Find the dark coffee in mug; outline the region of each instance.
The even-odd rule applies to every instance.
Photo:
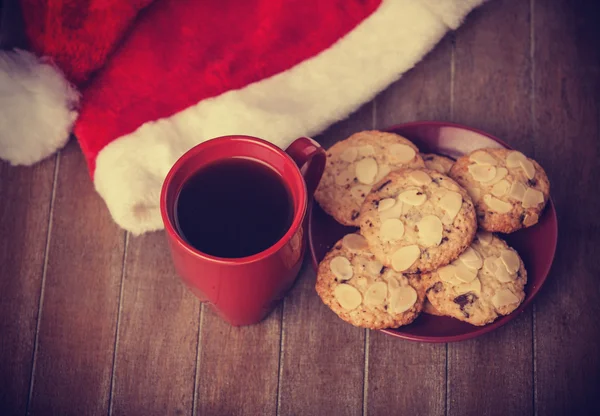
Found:
[[[259,253],[270,247],[283,237],[290,227],[294,215],[292,197],[279,174],[269,166],[254,159],[242,158],[233,158],[211,163],[197,172],[185,182],[176,200],[175,221],[178,233],[192,246],[203,253],[224,258],[239,258]]]

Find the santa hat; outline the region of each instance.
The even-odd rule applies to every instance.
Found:
[[[315,135],[360,107],[417,63],[450,29],[455,29],[469,12],[484,0],[132,0],[20,0],[29,52],[19,50],[0,54],[0,157],[14,164],[32,164],[61,148],[73,131],[87,160],[95,188],[103,198],[116,223],[135,234],[162,228],[158,195],[165,175],[178,157],[198,143],[224,134],[246,134],[263,138],[283,148],[298,136]]]

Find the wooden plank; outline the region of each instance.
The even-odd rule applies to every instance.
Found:
[[[367,415],[380,415],[397,414],[432,415],[444,414],[446,395],[446,349],[445,344],[432,344],[418,343],[397,339],[378,331],[370,331],[369,340]]]
[[[443,414],[445,408],[446,376],[446,346],[442,344],[429,344],[408,342],[394,338],[377,331],[371,331],[369,341],[367,415],[382,415],[401,410],[403,414]],[[448,36],[421,62],[412,70],[378,97],[376,101],[376,126],[380,128],[404,122],[416,120],[450,120],[451,66],[452,37]]]
[[[488,131],[526,153],[531,154],[533,150],[531,139],[531,112],[530,11],[528,2],[517,0],[500,0],[489,3],[469,16],[464,26],[456,33],[453,107],[455,121]],[[448,391],[447,414],[500,414],[531,414],[533,401],[532,360],[532,312],[530,307],[523,315],[506,326],[485,336],[465,342],[448,344]]]
[[[600,245],[600,198],[598,194],[598,161],[600,157],[600,50],[598,42],[600,38],[600,7],[599,2],[539,0],[534,3],[535,69],[534,73],[535,97],[534,107],[536,154],[547,170],[551,179],[553,196],[559,217],[559,246],[552,271],[536,305],[535,338],[536,378],[535,401],[536,410],[538,415],[577,414],[600,414],[600,356],[599,352],[600,336],[600,294],[598,283],[600,272],[600,260],[594,249]]]
[[[277,307],[262,323],[244,327],[233,327],[220,318],[208,305],[203,305],[201,332],[200,358],[198,368],[197,415],[275,415],[276,407],[281,328],[281,306]]]
[[[430,53],[410,71],[405,74],[400,80],[390,86],[376,98],[376,128],[383,128],[405,122],[421,120],[432,120],[447,121],[451,120],[451,59],[453,38],[451,34],[442,39]]]
[[[95,193],[87,171],[87,167],[76,143],[72,142],[61,153],[48,256],[48,262],[39,328],[37,351],[34,361],[33,383],[30,410],[31,414],[107,414],[109,391],[112,368],[117,312],[124,247],[124,234],[113,222],[101,198]]]
[[[448,345],[448,384],[447,415],[523,415],[532,414],[533,391],[532,380],[532,360],[531,313],[524,313],[509,324],[479,338]]]
[[[54,176],[55,158],[53,157],[33,167],[13,167],[4,162],[0,162],[0,225],[0,396],[0,413],[4,415],[25,414],[30,381],[34,341],[42,279]]]
[[[530,8],[528,2],[517,0],[498,0],[489,3],[472,13],[456,34],[455,46],[453,114],[454,121],[476,127],[495,135],[525,152],[533,151],[531,116],[531,107]]]
[[[200,303],[195,297],[179,280],[173,267],[164,233],[158,232],[128,239],[125,265],[116,353],[111,411],[113,415],[130,415],[139,414],[148,415],[188,414],[192,413],[195,379]]]
[[[315,275],[307,254],[307,261],[294,288],[285,300],[283,315],[283,334],[278,409],[280,415],[295,415],[299,414],[314,415],[362,415],[365,353],[365,330],[354,327],[342,321],[322,303],[315,291]],[[373,128],[373,106],[369,102],[348,119],[334,125],[322,135],[316,138],[323,146],[328,147],[336,141],[344,138],[355,132]]]

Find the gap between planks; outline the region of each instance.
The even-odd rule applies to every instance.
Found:
[[[201,357],[201,352],[202,332],[204,312],[204,302],[200,302],[199,308],[198,319],[198,328],[197,345],[196,358],[194,378],[193,389],[192,412],[192,416],[197,416],[198,400],[198,389],[200,373]]]
[[[116,324],[115,327],[115,339],[113,349],[113,359],[110,380],[108,411],[108,416],[112,415],[113,409],[113,400],[117,357],[119,342],[119,331],[121,319],[123,302],[123,297],[124,279],[126,272],[127,257],[130,234],[129,232],[125,232],[124,241],[124,247],[120,280],[119,298],[118,303]]]
[[[281,383],[283,372],[284,346],[284,339],[285,335],[284,328],[284,317],[285,303],[286,297],[284,297],[282,301],[280,321],[280,335],[279,356],[277,377],[278,377],[276,393],[276,416],[279,416],[280,412],[281,398]]]
[[[44,257],[42,269],[42,276],[40,286],[40,291],[34,337],[32,359],[32,363],[30,373],[30,380],[25,415],[29,414],[35,379],[35,372],[37,361],[37,356],[39,341],[39,332],[45,293],[45,286],[52,230],[54,207],[58,175],[60,164],[61,151],[58,151],[55,157],[55,162],[50,202],[49,206],[48,225],[46,238],[46,242],[44,250]]]
[[[363,391],[363,402],[362,415],[367,416],[368,410],[368,391],[369,385],[368,387],[369,373],[369,354],[370,334],[370,330],[365,328],[364,356],[364,368]]]
[[[534,157],[536,157],[536,136],[537,138],[535,111],[535,93],[536,89],[535,71],[536,67],[535,62],[535,0],[530,0],[530,18],[529,22],[530,26],[529,36],[530,56],[530,97],[531,142]],[[537,378],[536,335],[536,303],[532,302],[532,323],[531,327],[532,335],[532,409],[533,415],[537,415],[538,411],[536,405],[537,400],[536,389]]]

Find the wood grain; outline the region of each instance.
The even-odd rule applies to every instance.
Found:
[[[340,319],[322,303],[315,290],[315,275],[309,261],[305,261],[304,267],[294,288],[285,300],[283,318],[283,346],[280,376],[279,415],[315,414],[328,415],[362,415],[363,398],[365,351],[365,330],[351,326]],[[370,102],[348,119],[336,124],[316,139],[326,148],[335,142],[361,130],[373,128],[373,108]]]
[[[531,102],[530,13],[529,4],[520,0],[501,0],[489,3],[469,16],[465,24],[456,34],[454,74],[453,116],[456,121],[479,128],[505,140],[510,144],[526,153],[532,154],[531,127]],[[533,409],[532,308],[529,308],[524,314],[504,327],[480,338],[464,342],[448,344],[448,395],[447,414],[473,415],[494,414],[502,415],[531,414]]]
[[[206,303],[203,307],[201,327],[200,359],[198,369],[197,415],[274,415],[276,411],[281,328],[281,306],[279,306],[261,323],[245,327],[233,327],[220,318]]]
[[[137,237],[130,237],[128,241],[123,284],[115,364],[111,415],[142,415],[191,414],[193,405],[200,308],[200,303],[194,296],[179,280],[172,264],[164,232],[156,232]]]
[[[446,346],[442,344],[430,344],[416,343],[400,340],[376,331],[370,331],[369,343],[367,415],[382,415],[401,411],[403,414],[438,415],[444,413],[446,398]],[[376,127],[380,128],[404,122],[416,120],[449,120],[451,100],[451,64],[452,38],[448,36],[413,70],[379,96],[376,100]]]
[[[600,289],[598,278],[600,274],[600,260],[596,250],[600,243],[600,198],[598,194],[598,170],[600,155],[600,35],[600,6],[598,2],[537,0],[534,5],[535,69],[534,73],[535,99],[534,105],[536,154],[547,170],[552,182],[552,191],[559,217],[559,245],[552,272],[536,306],[535,339],[536,377],[535,404],[538,415],[578,414],[600,414],[600,352]]]
[[[12,167],[4,162],[0,163],[0,334],[0,415],[19,415],[25,413],[29,390],[35,334],[44,265],[55,163],[55,158],[51,158],[33,167]]]
[[[423,120],[432,120],[447,121],[451,120],[451,60],[453,37],[449,34],[441,40],[429,54],[414,68],[408,72],[398,81],[379,94],[375,101],[376,127],[383,128],[405,122]]]
[[[106,414],[108,410],[108,400],[113,358],[113,352],[124,244],[124,234],[113,222],[103,202],[93,189],[84,159],[76,143],[72,142],[62,151],[58,174],[47,269],[39,330],[37,355],[34,361],[33,388],[30,406],[31,414]]]

